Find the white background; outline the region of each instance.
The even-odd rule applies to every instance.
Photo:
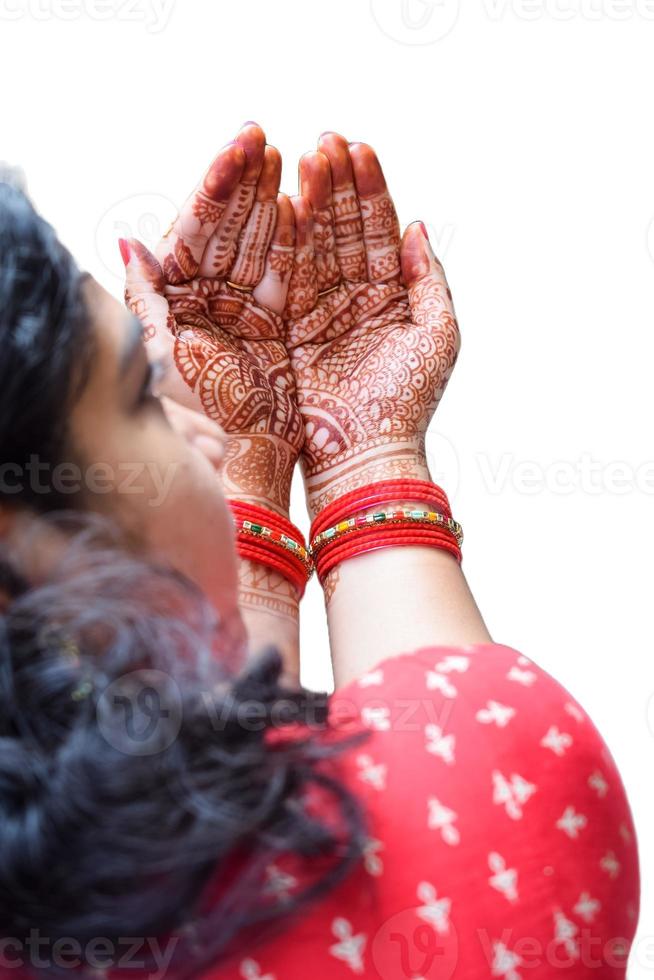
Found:
[[[431,463],[466,531],[464,568],[495,640],[517,647],[564,682],[594,716],[622,769],[639,830],[644,887],[641,930],[633,956],[632,980],[654,976],[654,640],[653,608],[654,498],[652,285],[654,278],[654,0],[405,0],[234,0],[230,3],[166,0],[0,0],[0,154],[25,168],[33,197],[84,265],[119,296],[122,282],[115,238],[125,232],[153,241],[216,151],[248,118],[261,122],[285,156],[284,189],[294,192],[297,157],[327,128],[373,144],[380,155],[403,222],[423,218],[450,277],[463,335],[463,352],[430,434]],[[321,598],[315,583],[305,601],[302,626],[306,682],[329,684],[328,653]],[[295,517],[302,519],[302,492],[295,487]]]

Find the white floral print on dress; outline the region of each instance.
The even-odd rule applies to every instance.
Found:
[[[519,897],[517,885],[518,873],[516,869],[511,868],[507,868],[506,861],[501,855],[496,852],[491,852],[488,857],[489,868],[493,873],[489,879],[490,885],[502,894],[509,902],[513,903],[517,902]]]
[[[500,772],[495,769],[492,773],[493,791],[493,802],[498,805],[503,805],[508,816],[515,821],[523,818],[523,807],[537,790],[536,786],[517,774],[512,774],[509,780]]]
[[[568,835],[571,839],[576,840],[579,836],[579,832],[586,827],[588,822],[586,816],[576,812],[574,806],[570,805],[565,810],[563,814],[556,823],[556,827]]]
[[[560,732],[557,726],[553,725],[548,730],[544,737],[541,740],[540,745],[551,750],[556,755],[560,757],[573,745],[573,740],[572,736],[564,732]]]
[[[381,706],[364,706],[361,711],[361,718],[366,727],[379,731],[389,731],[391,727],[390,714],[390,708]]]
[[[338,942],[330,946],[331,955],[347,964],[356,975],[364,972],[364,963],[363,956],[367,939],[364,933],[355,935],[352,925],[347,919],[339,917],[332,921],[332,932]]]
[[[455,744],[456,740],[453,734],[444,735],[440,726],[432,723],[425,725],[426,751],[441,759],[448,765],[455,765]]]
[[[245,980],[276,980],[275,976],[272,973],[262,974],[260,965],[254,960],[249,958],[242,961],[240,965],[240,976]]]
[[[572,911],[587,924],[592,924],[597,914],[601,908],[601,902],[595,899],[587,892],[583,892],[580,896]]]
[[[505,728],[516,713],[515,709],[493,700],[488,700],[485,708],[480,709],[476,714],[476,720],[483,724],[494,724],[501,728]]]
[[[443,841],[450,846],[457,846],[460,842],[460,831],[453,825],[457,819],[457,815],[453,810],[443,805],[436,797],[431,797],[427,799],[428,811],[428,817],[427,821],[429,829],[440,830]]]
[[[436,888],[429,882],[421,882],[417,889],[417,897],[424,904],[417,911],[417,915],[432,926],[440,934],[448,934],[450,927],[451,898],[439,898]]]
[[[535,683],[537,679],[537,674],[529,670],[524,670],[517,666],[513,666],[509,671],[507,675],[507,679],[528,687]]]
[[[493,977],[501,977],[505,980],[522,980],[522,974],[517,971],[516,967],[520,966],[523,962],[521,957],[512,951],[502,941],[494,941],[493,945],[494,955],[491,969]]]
[[[428,691],[439,691],[445,698],[452,699],[456,698],[458,694],[457,688],[451,683],[446,675],[437,672],[437,670],[426,671],[426,686]]]
[[[370,785],[376,790],[381,791],[386,788],[387,765],[383,763],[376,764],[370,755],[359,755],[356,760],[359,770],[359,778],[364,782]]]

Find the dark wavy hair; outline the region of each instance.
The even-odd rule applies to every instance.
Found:
[[[275,649],[266,651],[235,674],[221,646],[220,623],[194,587],[177,574],[128,553],[116,532],[90,515],[63,513],[64,500],[26,490],[18,497],[0,494],[0,503],[51,512],[46,521],[70,542],[52,577],[36,586],[24,580],[6,548],[0,557],[0,936],[19,943],[35,929],[44,941],[73,940],[82,946],[81,973],[92,966],[83,950],[94,939],[117,943],[122,936],[175,938],[168,975],[189,976],[240,948],[254,927],[280,928],[286,917],[335,886],[360,861],[366,834],[361,807],[339,778],[338,757],[363,735],[342,735],[329,728],[327,695],[281,687],[282,663]],[[83,383],[93,343],[77,266],[21,190],[0,177],[0,462],[23,465],[33,454],[55,465],[68,447],[67,414]],[[306,884],[289,898],[264,888],[267,868],[279,855],[290,855],[306,864]],[[313,805],[318,798],[329,804],[325,812]],[[25,967],[35,970],[33,959],[23,956]],[[49,963],[45,973],[57,973],[57,964]],[[148,949],[139,958],[148,970]]]

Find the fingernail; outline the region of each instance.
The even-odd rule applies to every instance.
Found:
[[[426,226],[425,225],[421,220],[419,223],[420,230],[421,228],[422,233],[427,241],[429,241],[429,237]]]
[[[259,126],[258,122],[251,120],[244,122],[241,128],[245,128],[245,127],[253,125],[255,126]]]
[[[125,266],[127,266],[129,263],[131,255],[130,248],[128,241],[122,238],[119,238],[118,243],[122,259]]]

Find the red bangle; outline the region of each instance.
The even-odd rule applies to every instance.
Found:
[[[421,537],[429,536],[435,539],[450,541],[459,547],[455,537],[451,532],[443,528],[425,525],[420,525],[407,521],[381,527],[371,526],[367,528],[362,528],[355,533],[339,538],[327,545],[318,552],[315,559],[317,568],[321,564],[325,556],[355,548],[371,540],[386,538],[400,537],[408,533]]]
[[[373,541],[357,550],[353,548],[351,554],[347,553],[333,556],[322,565],[318,574],[319,580],[322,586],[327,576],[332,569],[346,560],[374,551],[390,548],[414,546],[419,547],[435,547],[440,550],[448,551],[460,564],[461,560],[460,551],[454,542],[441,541],[437,542],[412,535],[408,535],[401,539]]]
[[[449,547],[444,544],[441,546],[427,543],[421,540],[407,539],[391,542],[372,544],[364,551],[351,555],[333,559],[324,569],[319,577],[320,584],[324,587],[326,579],[333,569],[344,562],[366,554],[391,548],[412,547],[436,547],[436,549],[451,553],[454,559],[460,563],[460,558],[453,546]]]
[[[274,511],[252,504],[240,501],[232,500],[229,504],[233,514],[240,519],[250,520],[256,523],[260,523],[280,531],[299,541],[303,541],[304,537],[300,529],[295,526],[291,521]]]
[[[291,560],[287,560],[283,555],[262,549],[256,546],[252,546],[247,542],[241,540],[237,541],[237,551],[240,558],[254,561],[256,563],[265,565],[277,571],[294,585],[298,592],[299,598],[303,597],[308,579],[303,567]]]
[[[364,486],[348,493],[329,504],[316,517],[311,525],[310,536],[311,541],[318,534],[332,524],[338,523],[345,516],[350,517],[364,509],[391,501],[414,501],[434,506],[447,516],[452,517],[448,499],[443,490],[434,483],[416,480],[392,480]]]
[[[300,599],[303,595],[313,567],[301,530],[286,518],[276,512],[245,501],[231,500],[229,504],[237,526],[249,521],[258,528],[258,533],[253,534],[241,526],[237,531],[236,545],[239,556],[274,569],[284,576],[297,588]],[[276,536],[282,536],[291,540],[282,543],[269,535],[265,536],[260,533],[262,529],[269,529]],[[303,556],[294,553],[292,542],[301,548]]]
[[[316,571],[321,584],[330,570],[338,564],[350,558],[378,549],[397,546],[418,545],[436,547],[449,551],[459,562],[462,560],[461,551],[454,536],[450,532],[434,527],[418,527],[414,524],[407,522],[382,528],[374,527],[363,529],[350,537],[339,539],[322,550],[316,559]]]

